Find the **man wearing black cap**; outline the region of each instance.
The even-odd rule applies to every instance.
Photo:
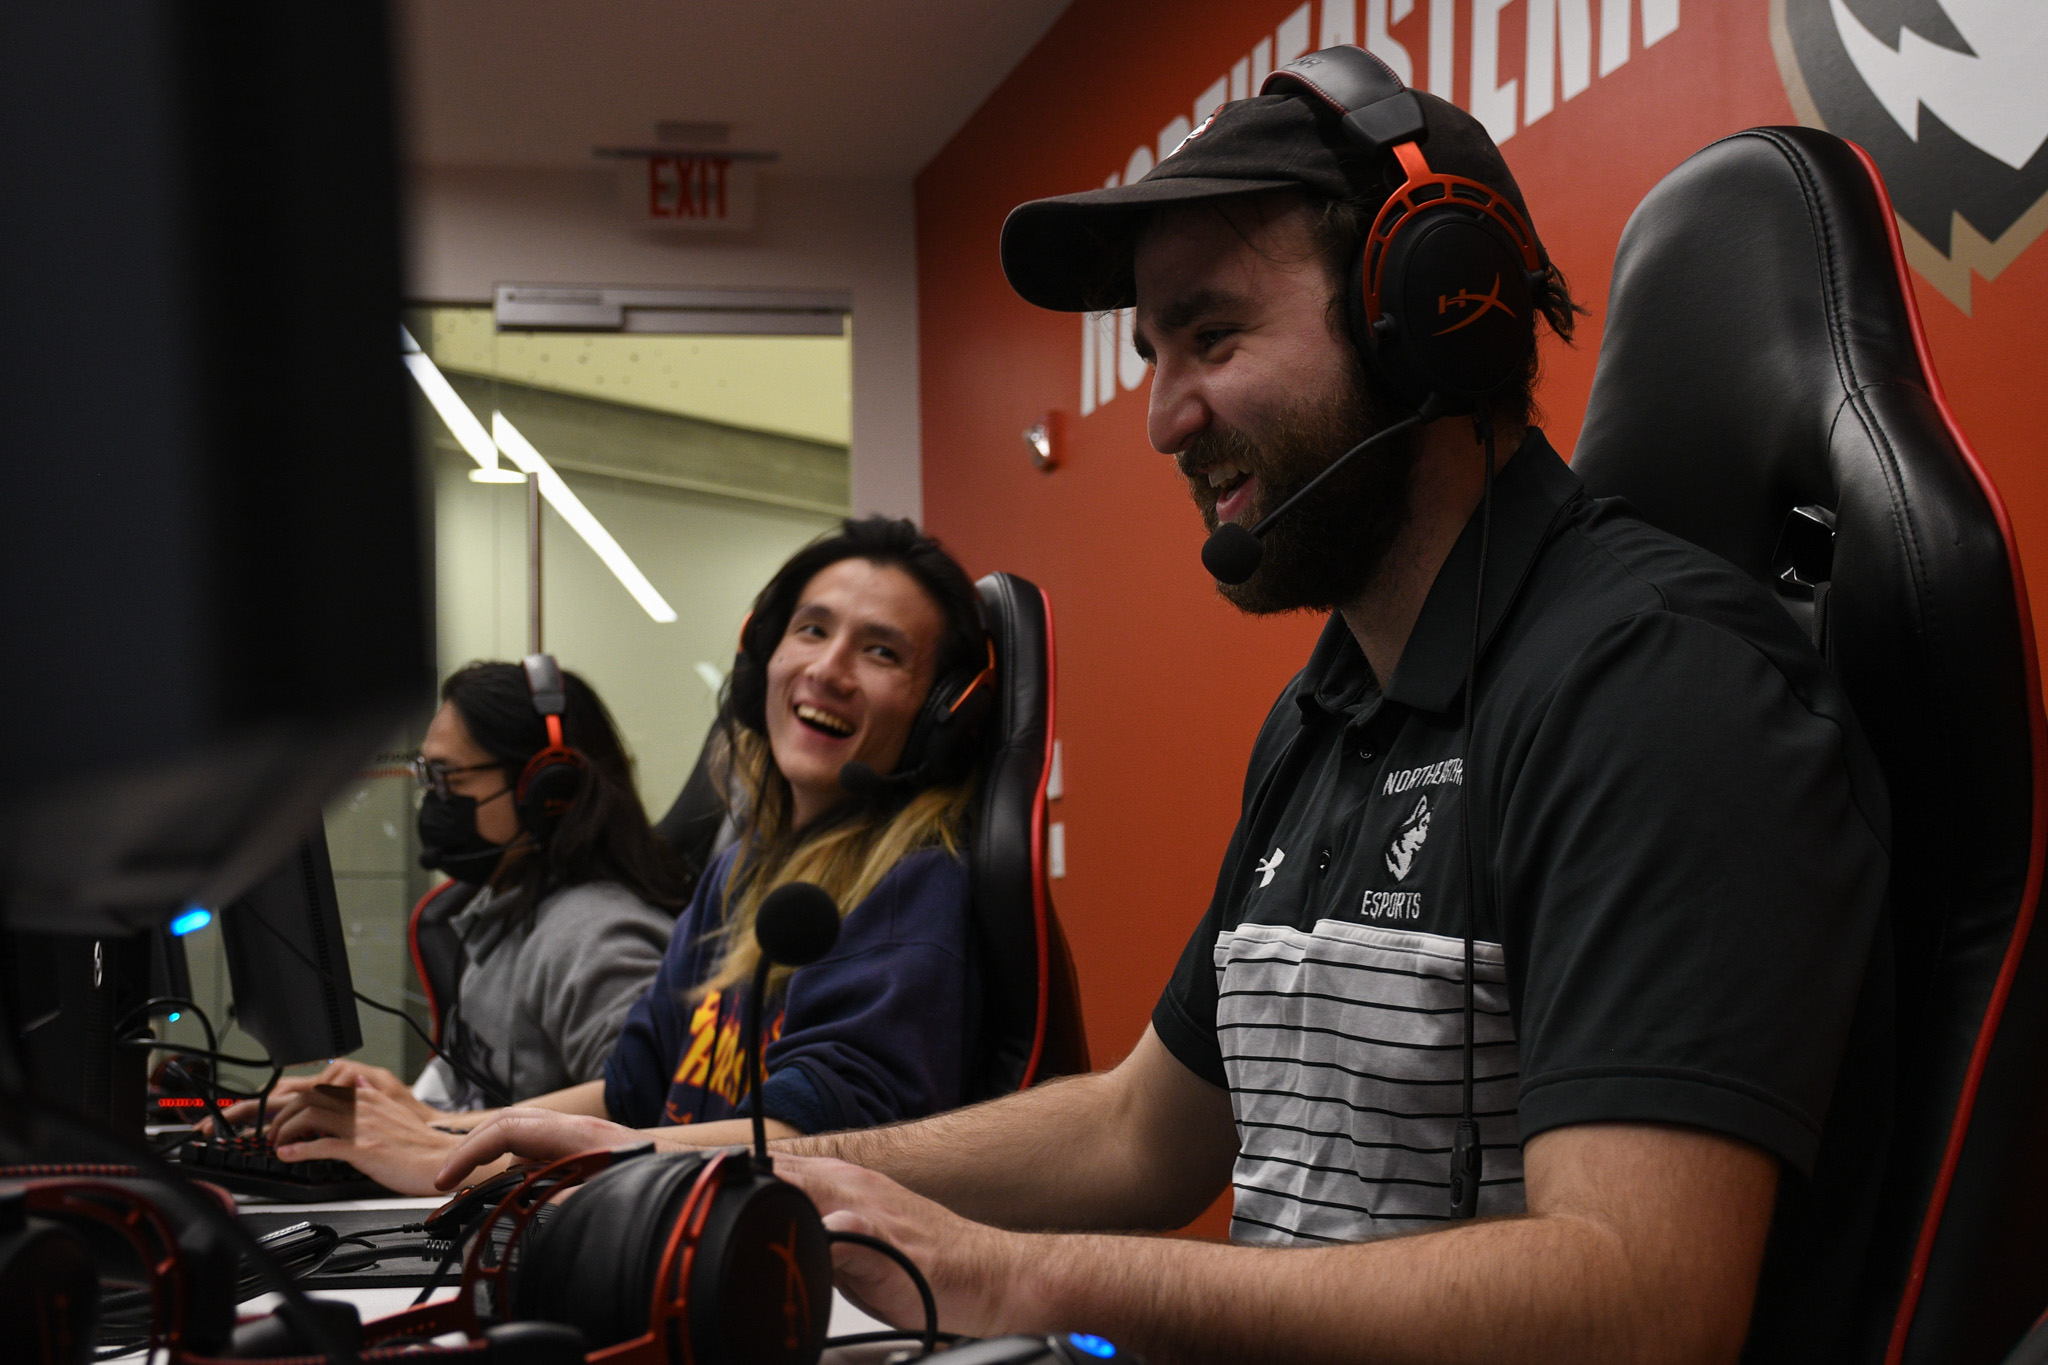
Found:
[[[1083,1328],[1160,1359],[1820,1361],[1855,1357],[1869,1326],[1855,1299],[1886,1117],[1885,790],[1847,704],[1791,619],[1739,571],[1588,495],[1530,422],[1534,316],[1568,334],[1573,310],[1499,153],[1474,119],[1405,89],[1363,52],[1332,48],[1277,72],[1260,96],[1226,106],[1140,182],[1021,206],[1004,228],[1003,265],[1020,295],[1052,309],[1135,307],[1137,347],[1154,368],[1148,435],[1177,461],[1213,537],[1204,558],[1245,611],[1328,610],[1324,636],[1261,730],[1214,898],[1136,1048],[1117,1068],[904,1127],[800,1141],[779,1164],[843,1228],[886,1237],[925,1268],[948,1328],[974,1334]],[[841,1283],[895,1323],[920,1317],[910,1285],[879,1256],[841,1248]],[[1228,1187],[1235,1246],[1074,1232],[1181,1226]]]

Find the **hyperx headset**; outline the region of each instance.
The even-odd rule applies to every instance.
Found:
[[[1447,412],[1468,412],[1521,373],[1533,348],[1532,303],[1549,270],[1532,227],[1511,201],[1489,185],[1432,170],[1423,152],[1428,130],[1422,105],[1382,61],[1358,47],[1336,47],[1302,57],[1268,76],[1260,94],[1297,94],[1325,108],[1346,142],[1381,164],[1390,156],[1405,179],[1381,207],[1350,273],[1345,299],[1350,335],[1362,356],[1398,394],[1417,407],[1434,394]]]
[[[727,1151],[661,1155],[641,1148],[584,1154],[485,1183],[428,1216],[430,1235],[466,1241],[460,1294],[361,1326],[361,1347],[396,1346],[458,1332],[490,1347],[483,1356],[539,1365],[599,1358],[622,1365],[809,1365],[817,1360],[831,1315],[832,1271],[827,1232],[810,1200],[744,1154]],[[130,1167],[6,1169],[21,1182],[0,1204],[0,1243],[23,1226],[55,1244],[15,1269],[43,1277],[48,1289],[32,1298],[4,1295],[13,1308],[40,1301],[41,1337],[57,1330],[77,1349],[44,1349],[39,1359],[80,1359],[95,1301],[93,1264],[76,1235],[119,1244],[149,1302],[149,1349],[170,1364],[211,1359],[303,1358],[309,1344],[272,1319],[235,1327],[236,1280],[231,1265],[190,1229],[180,1233]],[[468,1345],[442,1352],[424,1345],[406,1359],[480,1358]],[[576,1195],[557,1206],[547,1201],[574,1186]],[[348,1339],[359,1333],[337,1320],[333,1325]]]
[[[514,799],[521,825],[536,841],[544,845],[582,787],[589,766],[585,756],[564,741],[563,720],[566,708],[566,686],[559,666],[552,654],[538,653],[525,657],[522,665],[534,707],[546,726],[547,744],[528,760],[515,782]]]

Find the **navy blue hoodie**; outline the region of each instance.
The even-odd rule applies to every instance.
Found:
[[[939,1112],[961,1104],[981,1005],[969,916],[969,881],[963,861],[938,848],[907,855],[843,920],[840,938],[827,957],[794,973],[780,999],[768,1002],[764,1113],[806,1133],[879,1125]],[[723,943],[713,936],[725,919],[724,891],[736,848],[714,860],[674,928],[659,973],[632,1009],[605,1067],[605,1106],[612,1120],[635,1128],[745,1117],[749,1084],[742,1046],[746,984],[692,1000],[693,989],[714,971]]]

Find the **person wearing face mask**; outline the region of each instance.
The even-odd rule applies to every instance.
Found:
[[[584,762],[567,808],[533,829],[516,796],[520,776],[550,738],[519,664],[479,661],[451,674],[412,768],[420,787],[418,822],[423,865],[446,873],[453,882],[439,893],[460,903],[449,921],[465,957],[455,1000],[441,1003],[440,1049],[409,1090],[386,1069],[343,1059],[318,1076],[287,1078],[271,1098],[280,1126],[318,1102],[318,1084],[372,1090],[425,1122],[442,1122],[446,1111],[531,1098],[599,1077],[627,1013],[654,976],[685,895],[686,877],[677,860],[653,833],[632,782],[630,761],[602,700],[578,675],[564,672],[563,740]]]
[[[833,897],[845,920],[834,950],[800,972],[770,973],[763,1106],[773,1136],[869,1127],[935,1113],[961,1104],[975,1060],[980,1001],[962,840],[973,784],[971,743],[908,746],[934,682],[978,678],[991,657],[974,587],[957,562],[907,520],[855,519],[793,556],[761,592],[747,621],[714,742],[721,788],[736,793],[738,838],[709,864],[669,937],[658,975],[633,1005],[601,1074],[512,1109],[426,1118],[383,1093],[358,1092],[351,1123],[319,1094],[272,1130],[285,1159],[344,1158],[397,1191],[428,1194],[465,1129],[517,1133],[542,1124],[549,1143],[599,1147],[636,1139],[634,1129],[692,1146],[746,1141],[750,1092],[740,1038],[757,952],[752,926],[765,897],[790,881],[814,882]],[[880,777],[848,788],[841,773],[856,763]]]

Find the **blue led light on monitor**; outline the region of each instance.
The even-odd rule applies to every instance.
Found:
[[[202,907],[193,906],[177,916],[170,922],[169,930],[172,935],[181,937],[208,926],[213,920],[212,912]]]
[[[177,1011],[172,1011],[167,1016],[167,1021],[174,1023],[180,1020],[182,1016],[181,1012]]]
[[[1069,1333],[1067,1339],[1072,1346],[1089,1355],[1106,1360],[1113,1359],[1117,1354],[1117,1348],[1109,1341],[1099,1336],[1091,1334]]]

